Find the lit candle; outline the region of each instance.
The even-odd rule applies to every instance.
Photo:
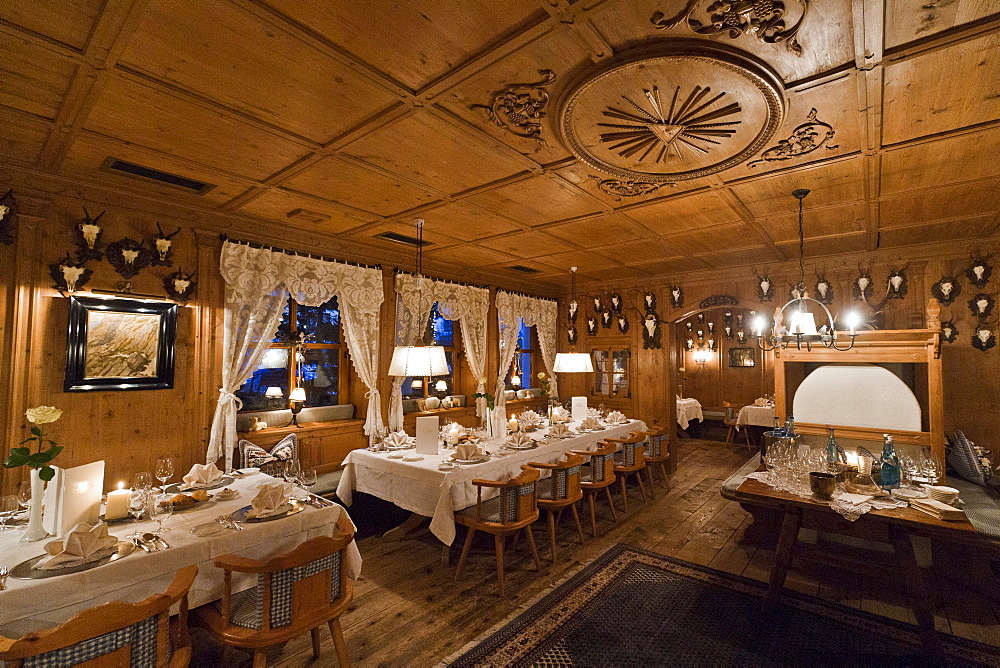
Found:
[[[447,434],[448,442],[449,444],[453,445],[457,444],[459,440],[461,435],[461,431],[457,427],[453,427]]]
[[[857,468],[858,466],[858,455],[854,452],[845,452],[847,465]]]
[[[105,511],[105,520],[113,520],[127,517],[129,512],[129,501],[131,490],[124,488],[124,482],[118,482],[118,489],[108,492]]]
[[[508,427],[511,432],[517,432],[519,425],[517,419],[512,417],[508,422]]]

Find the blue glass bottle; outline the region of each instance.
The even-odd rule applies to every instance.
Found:
[[[778,438],[782,436],[782,432],[779,419],[776,415],[774,418],[774,422],[772,434],[773,438]]]
[[[784,436],[790,438],[796,438],[797,436],[794,427],[794,417],[791,415],[789,415],[786,420],[784,428]]]
[[[837,468],[841,461],[840,449],[836,441],[834,433],[834,428],[829,428],[829,437],[826,449],[826,454],[828,467],[832,470]]]
[[[882,489],[894,489],[900,487],[900,467],[899,460],[894,450],[894,444],[893,437],[888,434],[884,434],[884,445],[881,459],[880,480]]]

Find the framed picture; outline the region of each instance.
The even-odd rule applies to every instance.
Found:
[[[64,390],[69,391],[173,389],[177,309],[175,303],[119,298],[71,297],[69,307],[66,372]]]
[[[729,348],[729,367],[755,367],[755,357],[753,348]]]

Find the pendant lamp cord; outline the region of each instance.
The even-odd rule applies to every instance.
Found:
[[[799,240],[799,251],[800,281],[799,285],[800,291],[804,288],[804,241],[803,218],[803,198],[799,198],[798,222]]]

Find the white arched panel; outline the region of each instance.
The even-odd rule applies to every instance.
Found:
[[[919,404],[911,389],[897,376],[883,367],[871,365],[826,365],[818,368],[807,376],[799,386],[793,400],[792,412],[796,422],[873,428],[891,431],[921,431],[921,412]]]

